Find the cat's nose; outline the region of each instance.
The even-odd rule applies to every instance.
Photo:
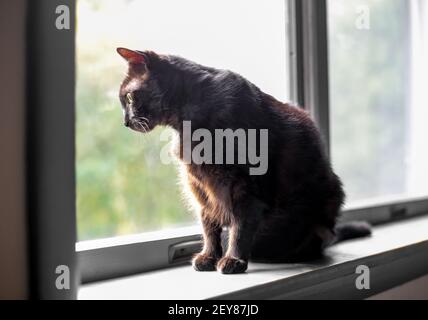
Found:
[[[129,114],[127,113],[125,113],[124,116],[124,126],[126,127],[130,127],[131,123],[131,118]]]

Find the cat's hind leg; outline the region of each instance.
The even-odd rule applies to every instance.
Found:
[[[265,226],[256,236],[251,251],[251,260],[256,262],[273,263],[285,263],[304,262],[318,259],[322,256],[324,240],[316,233],[316,228],[307,225],[301,216],[297,219],[277,219],[271,220],[269,225]]]

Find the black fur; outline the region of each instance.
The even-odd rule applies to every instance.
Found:
[[[332,244],[334,244],[351,239],[369,236],[371,235],[371,227],[368,223],[363,221],[359,222],[355,221],[357,222],[340,223],[335,226],[335,238]]]
[[[199,212],[204,229],[204,249],[194,260],[194,268],[199,271],[211,271],[217,269],[224,273],[238,273],[246,271],[248,259],[276,262],[283,261],[304,261],[320,257],[326,244],[356,236],[365,235],[369,232],[350,232],[354,226],[336,228],[336,220],[345,197],[340,180],[332,169],[317,128],[304,110],[278,101],[241,76],[233,72],[206,67],[176,56],[160,56],[152,52],[137,52],[144,56],[144,64],[130,64],[130,71],[121,88],[121,99],[124,109],[128,110],[125,97],[130,91],[129,83],[136,79],[141,82],[138,88],[131,92],[136,101],[133,106],[134,117],[129,126],[135,130],[140,130],[142,126],[139,122],[144,118],[144,131],[149,131],[159,124],[175,128],[180,136],[180,147],[183,143],[182,126],[183,121],[192,121],[192,129],[205,128],[212,132],[216,129],[269,129],[269,170],[264,176],[249,176],[250,165],[182,165],[192,194],[201,207]],[[223,226],[229,229],[228,247],[222,250],[221,235]],[[263,60],[253,67],[262,67]],[[182,157],[179,147],[177,156]]]

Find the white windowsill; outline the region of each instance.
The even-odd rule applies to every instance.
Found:
[[[375,227],[372,238],[355,240],[342,243],[327,250],[325,260],[308,264],[260,264],[250,263],[248,273],[240,275],[224,275],[217,273],[197,273],[188,265],[175,268],[156,271],[82,286],[79,292],[79,300],[103,299],[112,300],[116,299],[147,300],[167,299],[176,300],[221,298],[226,299],[278,298],[365,298],[409,280],[428,273],[428,216],[420,217]],[[354,281],[358,276],[355,272],[357,266],[363,264],[369,266],[371,271],[371,289],[366,291],[356,290]]]

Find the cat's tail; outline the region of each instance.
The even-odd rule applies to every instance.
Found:
[[[351,222],[341,223],[337,224],[335,228],[335,237],[333,241],[330,245],[336,244],[340,242],[352,239],[366,237],[372,235],[372,228],[370,224],[366,222],[362,221]]]

